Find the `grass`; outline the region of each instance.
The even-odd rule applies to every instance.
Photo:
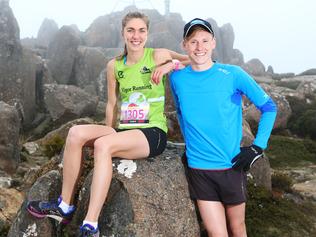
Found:
[[[283,197],[282,193],[292,193],[292,178],[280,171],[285,168],[303,167],[307,164],[316,164],[316,142],[308,139],[299,139],[277,135],[271,135],[269,142],[269,147],[265,152],[269,158],[271,167],[277,171],[272,176],[272,185],[273,191],[270,192],[262,187],[257,187],[250,181],[248,185],[248,200],[246,208],[246,220],[248,236],[255,237],[312,237],[316,236],[316,206],[315,202],[308,200],[303,201],[298,204],[293,201]]]
[[[311,140],[305,139],[296,139],[277,135],[273,135],[270,137],[268,149],[265,152],[269,158],[271,167],[276,169],[288,167],[297,167],[304,166],[307,162],[311,163],[316,164],[316,142]]]
[[[256,187],[251,181],[248,186],[248,196],[249,194],[246,210],[246,221],[248,236],[255,237],[302,237],[300,236],[309,237],[316,236],[316,227],[315,223],[316,217],[316,206],[314,203],[307,201],[302,204],[298,204],[284,198],[277,197],[273,197],[271,193],[261,187]]]

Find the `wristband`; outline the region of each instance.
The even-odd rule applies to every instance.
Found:
[[[180,61],[176,59],[174,59],[172,60],[173,66],[173,70],[177,71],[178,70],[179,70]]]

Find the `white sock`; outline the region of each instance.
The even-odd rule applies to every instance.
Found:
[[[91,226],[95,229],[99,228],[98,227],[98,222],[92,222],[84,220],[83,223],[82,227],[83,226],[86,224],[89,224]]]
[[[64,213],[67,214],[73,211],[75,208],[73,205],[69,205],[62,200],[58,206],[60,208],[61,208]]]

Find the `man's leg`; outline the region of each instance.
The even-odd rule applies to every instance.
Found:
[[[221,202],[217,201],[211,201],[197,200],[197,202],[199,209],[200,214],[204,225],[207,231],[209,237],[228,237],[227,229],[226,225],[225,208],[223,204]]]

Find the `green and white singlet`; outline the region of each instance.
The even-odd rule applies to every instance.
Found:
[[[151,74],[155,67],[155,64],[153,56],[154,49],[150,48],[145,48],[143,58],[136,64],[129,66],[125,64],[124,59],[118,60],[115,61],[115,76],[119,86],[119,91],[121,102],[120,120],[118,128],[123,129],[157,127],[167,132],[167,124],[164,112],[165,96],[165,78],[157,85],[150,83]]]

